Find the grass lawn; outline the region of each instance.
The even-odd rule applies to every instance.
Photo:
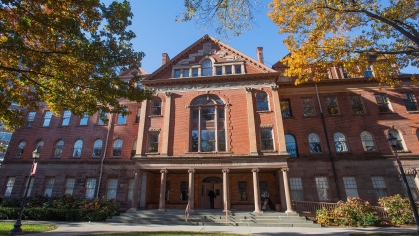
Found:
[[[56,225],[36,224],[37,225],[29,224],[24,224],[21,226],[23,233],[23,234],[40,233],[42,232],[49,231],[56,229],[57,227]],[[14,228],[14,221],[13,223],[9,222],[0,222],[0,236],[4,236],[9,235],[10,230]]]
[[[144,235],[150,236],[148,235],[157,236],[186,236],[203,235],[212,236],[210,235],[217,236],[215,235],[232,236],[239,236],[239,234],[223,233],[202,232],[195,232],[175,231],[162,231],[158,232],[130,232],[120,233],[100,234],[93,234],[96,236],[140,236]]]
[[[349,235],[352,236],[411,236],[416,235],[418,234],[412,233],[353,233]]]

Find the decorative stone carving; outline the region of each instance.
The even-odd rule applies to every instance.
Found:
[[[165,92],[167,98],[168,96],[168,98],[171,97],[172,93],[173,92]]]
[[[206,89],[212,90],[213,89],[219,90],[221,88],[235,87],[254,86],[272,86],[275,84],[270,80],[263,80],[259,81],[246,81],[223,83],[219,83],[197,84],[178,85],[166,86],[158,86],[153,88],[154,92],[175,91],[193,90]]]
[[[162,169],[161,168],[160,173],[168,173],[168,170],[166,169]]]
[[[284,171],[289,171],[289,168],[287,167],[283,167],[285,168],[281,168],[281,171],[286,172]]]
[[[259,172],[259,168],[254,168],[250,171],[253,172]]]
[[[279,87],[280,86],[274,85],[276,86],[271,86],[273,92],[274,91],[278,91]]]
[[[191,168],[189,170],[188,168],[188,173],[195,173],[196,172],[195,169]]]
[[[260,128],[272,128],[275,126],[272,124],[260,124]]]
[[[149,131],[154,132],[160,132],[161,130],[161,128],[154,127],[150,127],[149,130]]]
[[[252,88],[250,87],[245,87],[246,92],[252,92]]]
[[[222,171],[224,173],[228,173],[229,172],[229,168],[223,168]]]
[[[414,168],[406,168],[404,169],[405,173],[405,174],[410,175],[416,175],[417,173],[416,169]]]
[[[211,47],[211,43],[205,43],[203,46],[203,53],[206,55],[210,55],[212,54]]]

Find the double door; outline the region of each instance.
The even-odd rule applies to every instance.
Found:
[[[201,195],[201,208],[206,209],[210,209],[210,199],[208,195],[208,194],[212,188],[214,192],[216,196],[216,198],[214,200],[214,208],[217,209],[221,209],[222,207],[222,200],[223,196],[222,189],[222,183],[202,183]]]

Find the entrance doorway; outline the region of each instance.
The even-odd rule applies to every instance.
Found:
[[[221,209],[222,207],[222,195],[223,197],[222,188],[222,179],[218,177],[208,177],[203,180],[202,184],[201,195],[201,208],[206,209],[210,209],[210,199],[208,195],[209,192],[212,188],[214,192],[216,196],[214,200],[214,208],[217,209]]]

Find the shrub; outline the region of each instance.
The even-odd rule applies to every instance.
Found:
[[[378,222],[378,217],[374,215],[374,209],[368,202],[358,198],[354,198],[348,197],[347,202],[339,201],[334,209],[330,210],[324,209],[316,211],[316,221],[321,224],[325,225],[346,226],[365,226],[376,225]]]
[[[404,198],[398,194],[397,195],[386,197],[380,198],[379,201],[380,206],[384,207],[384,209],[390,218],[391,222],[396,225],[399,225],[406,224],[414,222],[413,213],[411,208],[410,203],[408,198]]]

